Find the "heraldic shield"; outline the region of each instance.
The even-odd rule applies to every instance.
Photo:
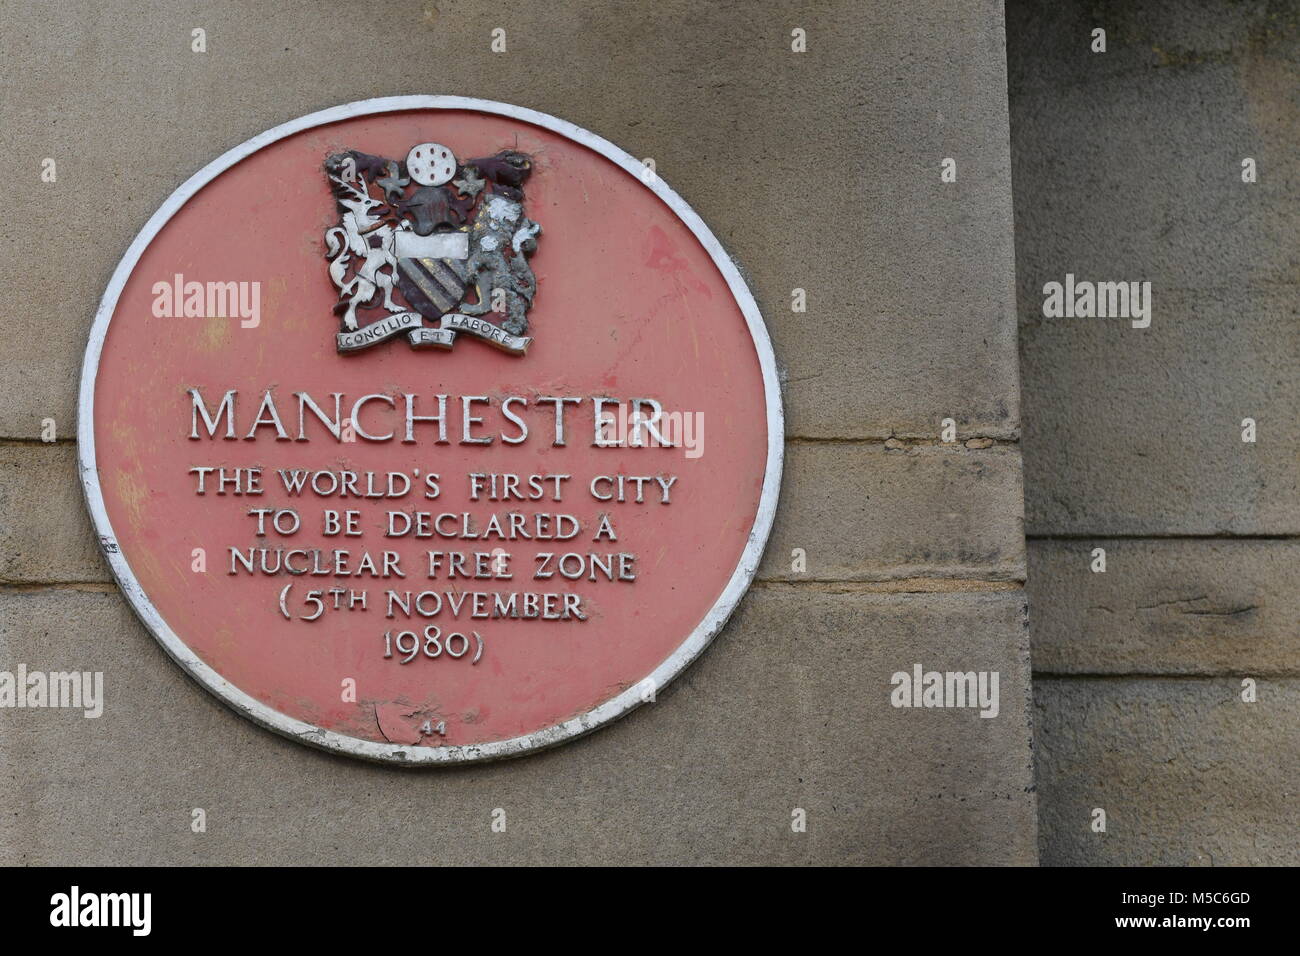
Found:
[[[456,308],[463,300],[467,291],[468,261],[468,234],[464,231],[437,233],[423,238],[410,231],[399,231],[396,237],[397,272],[398,288],[411,307],[425,317],[435,321]]]
[[[542,227],[525,216],[523,186],[532,171],[531,156],[507,149],[492,156],[459,162],[449,148],[434,142],[414,145],[403,162],[355,151],[331,155],[324,164],[341,220],[325,232],[329,275],[339,292],[335,313],[341,316],[337,342],[339,352],[356,352],[404,333],[413,348],[451,348],[458,333],[467,333],[515,355],[523,355],[531,341],[527,315],[536,293],[536,280],[528,260],[536,250]],[[383,201],[372,194],[372,187],[382,190]]]

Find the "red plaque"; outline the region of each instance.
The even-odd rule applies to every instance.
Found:
[[[417,96],[368,101],[319,112],[268,131],[219,158],[182,185],[144,227],[117,268],[95,319],[82,375],[79,444],[87,500],[106,556],[128,600],[168,653],[198,681],[252,720],[307,744],[409,765],[500,758],[555,744],[592,730],[647,701],[707,647],[750,584],[771,526],[781,473],[782,421],[775,365],[761,317],[739,273],[706,226],[653,170],[592,133],[531,110],[471,99]]]

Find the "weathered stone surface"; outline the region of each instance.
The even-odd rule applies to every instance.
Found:
[[[195,11],[110,1],[94,4],[8,5],[0,46],[1,148],[25,163],[8,222],[46,225],[5,234],[0,281],[22,301],[7,317],[7,357],[0,383],[0,436],[34,437],[44,417],[55,417],[65,435],[73,418],[77,373],[95,304],[129,241],[172,190],[212,158],[266,129],[313,110],[367,97],[420,92],[461,93],[526,105],[573,121],[656,163],[657,172],[689,201],[747,271],[787,372],[789,433],[806,437],[936,435],[942,417],[955,417],[966,434],[1011,437],[1018,431],[1010,190],[1001,5],[993,0],[866,5],[846,0],[744,6],[669,0],[648,5],[579,3],[389,4],[366,11],[371,30],[343,28],[337,16],[311,4],[275,5],[245,0]],[[958,182],[940,183],[940,162],[957,158]],[[43,157],[57,160],[58,182],[38,181]],[[191,53],[191,29],[206,29],[207,53]],[[491,30],[507,29],[507,52],[491,53]],[[807,53],[791,53],[791,30],[807,30]],[[791,312],[791,289],[808,293],[808,313]],[[590,74],[563,65],[600,63],[598,86]]]
[[[0,583],[43,581],[111,581],[109,570],[100,557],[78,478],[75,445],[24,443],[0,445]]]
[[[770,579],[879,581],[915,577],[1023,580],[1025,572],[1019,449],[1002,445],[975,451],[960,445],[925,445],[891,448],[879,443],[798,443],[788,443],[781,506],[759,576]],[[792,553],[797,547],[806,551],[807,572],[794,572]]]
[[[1028,580],[1036,673],[1114,674],[1300,675],[1300,599],[1295,586],[1300,561],[1300,542],[1279,540],[1115,540],[1100,538],[1087,541],[1030,541]],[[1099,547],[1106,550],[1107,572],[1094,574],[1090,569],[1092,549]]]
[[[1257,705],[1239,702],[1239,676],[1197,680],[1040,676],[1044,674],[1296,674],[1294,541],[1108,540],[1105,535],[1300,534],[1299,420],[1300,325],[1296,304],[1300,191],[1295,93],[1300,77],[1300,10],[1286,3],[1042,2],[1013,0],[1006,7],[1023,392],[1026,518],[1029,534],[1080,536],[1078,540],[1030,541],[1028,586],[1033,627],[1042,861],[1054,864],[1294,863],[1297,681],[1266,680]],[[1043,318],[1043,285],[1069,273],[1083,280],[1151,281],[1153,298],[1151,328],[1134,330],[1127,320]],[[1089,572],[1088,551],[1107,547],[1108,573]],[[1107,809],[1108,833],[1090,832],[1092,807]],[[1256,444],[1241,442],[1241,421],[1249,416],[1259,423]],[[1259,182],[1242,183],[1242,159],[1256,160]],[[1091,53],[1092,30],[1106,29],[1107,52]]]
[[[95,720],[64,710],[0,710],[0,783],[7,797],[0,830],[0,863],[119,863],[742,863],[1032,863],[1035,857],[1034,799],[1030,774],[1028,652],[1022,593],[899,595],[831,593],[809,586],[772,585],[754,590],[718,641],[656,702],[574,744],[503,764],[422,773],[369,765],[309,749],[257,728],[188,680],[134,620],[117,594],[61,590],[0,591],[0,669],[102,670],[105,682],[105,714]],[[889,705],[890,675],[918,663],[939,670],[999,670],[1000,716],[986,720],[972,710],[904,710]],[[808,811],[807,833],[790,830],[794,807]],[[207,833],[191,833],[192,809],[206,810]],[[492,833],[491,813],[506,810],[507,832]]]
[[[1025,420],[1027,530],[1032,534],[1271,534],[1300,532],[1300,490],[1297,467],[1300,340],[1297,279],[1300,274],[1300,164],[1294,147],[1300,128],[1293,91],[1300,85],[1300,13],[1294,5],[1259,1],[1234,4],[1012,2],[1007,5],[1009,82],[1016,210],[1016,246]],[[1154,303],[1150,329],[1133,329],[1126,320],[1043,318],[1043,283],[1064,280],[1068,272],[1081,279],[1150,281]],[[1241,420],[1258,421],[1258,443],[1241,443]],[[1091,53],[1091,31],[1107,30],[1107,52]],[[1242,183],[1244,157],[1257,161],[1258,182]]]
[[[1007,55],[1016,210],[1018,276],[1022,315],[1031,306],[1040,315],[1042,283],[1072,271],[1081,277],[1151,279],[1159,296],[1167,290],[1210,292],[1296,282],[1295,236],[1300,227],[1299,164],[1294,147],[1300,126],[1293,96],[1300,62],[1300,13],[1293,4],[1254,0],[1186,5],[1175,2],[1042,3],[1014,0],[1007,4]],[[1258,182],[1242,183],[1242,158],[1257,160]],[[1091,52],[1092,30],[1106,29],[1106,53]]]
[[[1296,865],[1300,860],[1296,834],[1300,827],[1300,804],[1295,797],[1300,771],[1300,680],[1260,680],[1257,703],[1243,703],[1239,679],[1063,679],[1038,677],[1034,680],[1036,761],[1041,825],[1041,862],[1046,865]],[[1091,831],[1093,808],[1106,810],[1106,833]]]
[[[1300,534],[1300,419],[1294,412],[1300,405],[1300,294],[1281,290],[1247,293],[1165,293],[1149,330],[1135,330],[1109,320],[1028,319],[1024,326],[1024,380],[1029,409],[1024,440],[1027,531],[1031,534]],[[1256,443],[1242,442],[1242,419],[1256,419]]]

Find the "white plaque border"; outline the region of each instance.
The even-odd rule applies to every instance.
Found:
[[[405,766],[447,765],[514,757],[572,740],[619,718],[643,703],[642,683],[633,686],[585,714],[526,735],[485,744],[435,747],[378,743],[330,731],[287,716],[240,690],[200,659],[166,623],[140,585],[117,543],[105,508],[97,469],[94,430],[94,397],[98,366],[108,328],[121,292],[144,251],[174,214],[207,183],[256,151],[303,130],[366,115],[419,110],[463,110],[505,116],[547,129],[593,150],[636,177],[684,222],[711,256],[744,316],[759,360],[764,385],[767,425],[766,469],[757,512],[742,557],[718,600],[691,634],[647,678],[659,692],[699,656],[725,624],[754,578],[773,524],[783,467],[784,425],[779,381],[774,354],[762,316],[736,265],[704,222],[655,172],[646,182],[644,164],[602,137],[566,121],[527,108],[482,99],[449,95],[407,95],[361,100],[308,114],[263,132],[208,163],[172,193],[134,239],[114,271],[95,315],[81,371],[78,413],[78,460],[85,498],[103,552],[121,590],[141,620],[168,653],[199,684],[255,723],[302,743],[364,759]]]

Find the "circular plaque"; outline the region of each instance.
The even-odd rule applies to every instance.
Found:
[[[413,766],[501,758],[556,744],[596,729],[655,697],[718,633],[753,578],[772,524],[782,464],[782,415],[775,363],[761,316],[737,269],[696,213],[646,165],[584,129],[532,110],[459,96],[406,96],[359,102],[315,113],[265,132],[213,161],[169,196],[118,264],[96,315],[82,370],[78,448],[88,507],[120,589],[170,656],[201,684],[253,721],[306,744]],[[407,166],[418,145],[447,152]]]

